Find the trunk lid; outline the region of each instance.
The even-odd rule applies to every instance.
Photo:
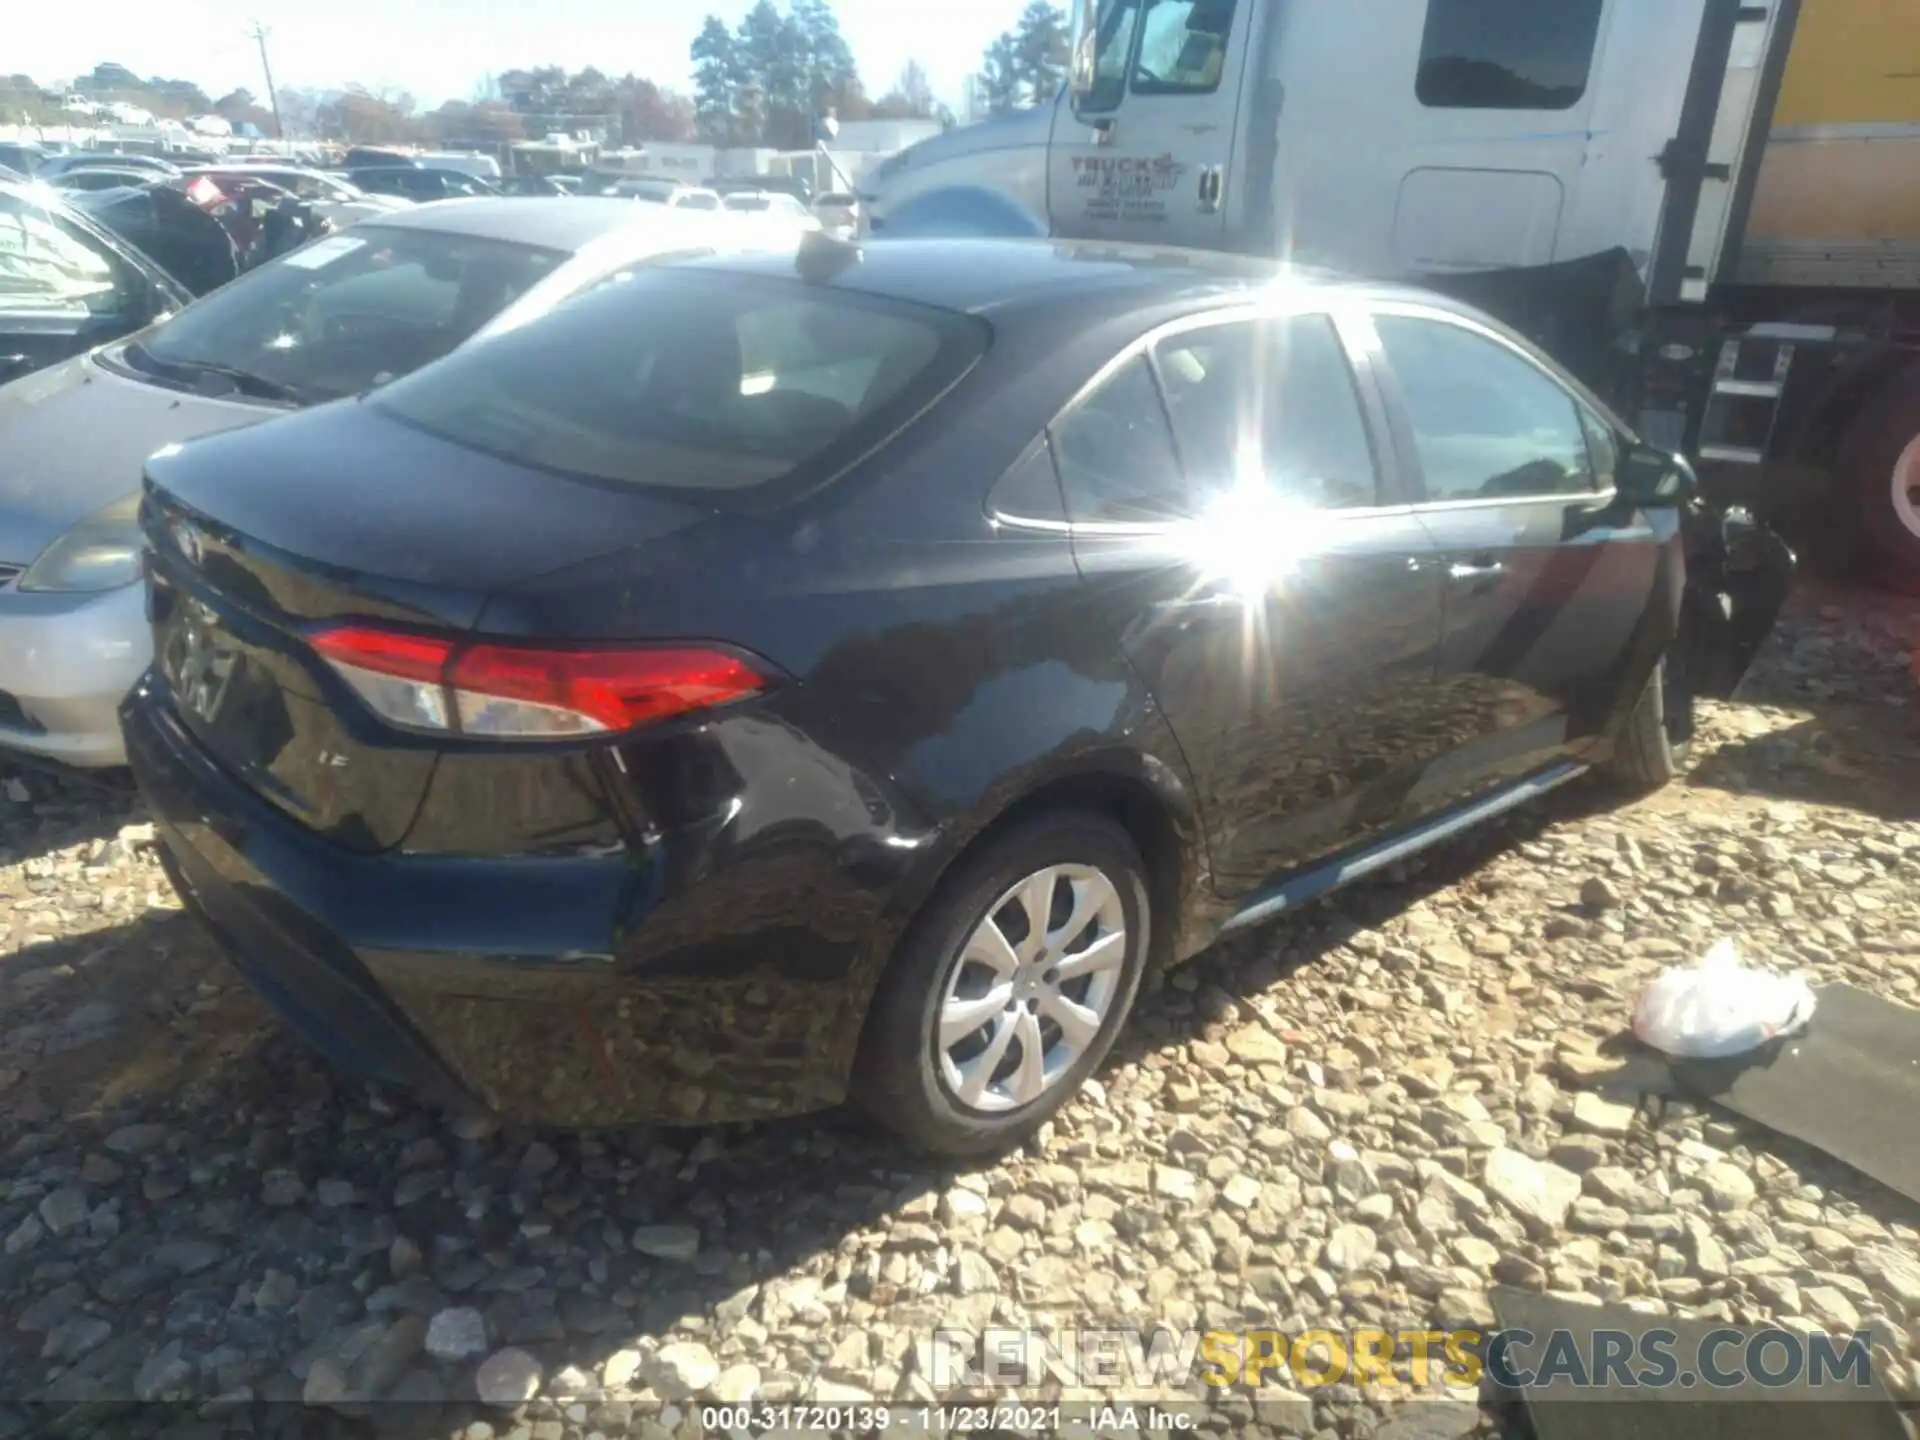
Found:
[[[438,632],[472,630],[492,592],[507,585],[670,534],[701,513],[635,489],[587,486],[462,450],[381,416],[358,402],[342,402],[153,457],[142,519],[148,534],[156,672],[186,727],[217,762],[292,817],[349,848],[371,853],[402,842],[432,776],[441,739],[397,731],[375,718],[312,649],[307,637],[320,622],[355,618]]]

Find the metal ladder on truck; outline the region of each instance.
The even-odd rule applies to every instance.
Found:
[[[1670,300],[1696,305],[1708,300],[1712,279],[1734,266],[1757,171],[1765,147],[1773,106],[1803,0],[1773,0],[1764,4],[1708,0],[1702,26],[1703,67],[1665,162],[1670,184],[1681,174],[1696,182],[1683,208],[1668,211],[1686,237],[1662,235],[1656,282]],[[1758,466],[1767,460],[1798,348],[1833,340],[1831,327],[1760,322],[1721,343],[1700,421],[1695,451],[1699,460]],[[1705,56],[1716,52],[1726,57],[1719,74]]]

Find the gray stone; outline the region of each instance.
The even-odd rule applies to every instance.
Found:
[[[958,1252],[954,1269],[954,1288],[960,1296],[998,1291],[999,1281],[993,1265],[978,1251],[968,1249]]]
[[[275,1208],[285,1208],[299,1204],[307,1195],[307,1186],[297,1173],[286,1169],[275,1169],[267,1172],[262,1177],[260,1195],[261,1201],[264,1205]]]
[[[3,1245],[4,1253],[10,1256],[26,1252],[37,1246],[46,1234],[46,1227],[36,1214],[27,1214],[7,1236]]]
[[[339,1208],[355,1204],[359,1193],[351,1181],[330,1177],[321,1179],[315,1188],[317,1202],[324,1208]]]
[[[1605,1136],[1623,1136],[1631,1132],[1636,1114],[1635,1107],[1606,1100],[1597,1092],[1587,1091],[1575,1096],[1572,1114],[1572,1124],[1578,1129]]]
[[[1334,1229],[1324,1248],[1325,1263],[1337,1273],[1344,1275],[1364,1268],[1372,1259],[1378,1248],[1378,1241],[1374,1231],[1363,1225],[1342,1225]]]
[[[1509,1208],[1536,1234],[1550,1235],[1562,1226],[1581,1190],[1581,1178],[1552,1164],[1534,1160],[1517,1151],[1502,1148],[1488,1154],[1481,1179],[1487,1190]]]
[[[494,1353],[481,1363],[475,1376],[476,1392],[483,1403],[497,1408],[512,1409],[524,1404],[538,1393],[543,1374],[541,1364],[525,1350],[506,1348]]]
[[[427,1353],[441,1362],[456,1362],[484,1352],[487,1348],[486,1325],[480,1310],[469,1307],[452,1307],[440,1311],[433,1316],[428,1327],[424,1342]]]
[[[113,1333],[113,1325],[103,1318],[83,1315],[64,1321],[49,1332],[41,1351],[41,1358],[64,1364],[77,1360],[105,1343]]]
[[[134,1377],[133,1390],[135,1398],[144,1403],[179,1397],[195,1372],[194,1364],[182,1357],[175,1344],[151,1356],[141,1365]]]
[[[152,1123],[137,1123],[121,1127],[110,1133],[103,1143],[106,1149],[117,1154],[137,1156],[149,1154],[163,1146],[169,1133],[166,1127]]]
[[[1728,1163],[1718,1162],[1705,1166],[1694,1180],[1715,1210],[1726,1212],[1744,1209],[1754,1201],[1757,1191],[1753,1179],[1743,1171]]]
[[[725,1405],[742,1404],[757,1398],[762,1382],[762,1374],[758,1367],[750,1363],[737,1363],[724,1368],[708,1387],[708,1393],[715,1402]]]
[[[293,1304],[300,1296],[298,1283],[292,1275],[270,1267],[254,1289],[253,1301],[257,1308],[273,1311],[282,1310]]]
[[[1580,894],[1581,904],[1593,912],[1618,908],[1621,902],[1618,892],[1610,881],[1603,877],[1593,876],[1583,882]]]
[[[55,1190],[44,1197],[38,1207],[38,1214],[49,1231],[56,1235],[61,1235],[77,1228],[87,1220],[90,1209],[84,1189],[77,1186],[67,1186]]]
[[[1386,1423],[1372,1432],[1372,1440],[1462,1440],[1479,1429],[1481,1415],[1479,1407],[1465,1402],[1416,1399],[1395,1407]]]
[[[720,1374],[720,1366],[706,1345],[691,1341],[678,1341],[663,1346],[643,1363],[642,1373],[649,1387],[665,1400],[684,1400],[696,1397],[713,1384]]]
[[[629,1243],[634,1250],[656,1258],[684,1262],[692,1261],[697,1256],[700,1242],[699,1232],[692,1226],[676,1224],[639,1226],[632,1234]]]
[[[162,1243],[151,1252],[153,1261],[183,1275],[193,1275],[212,1267],[232,1254],[231,1248],[208,1240],[194,1239],[180,1239]]]

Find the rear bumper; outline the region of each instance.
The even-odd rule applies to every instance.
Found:
[[[102,767],[126,763],[117,714],[122,699],[150,661],[151,639],[144,613],[142,587],[136,584],[100,594],[29,594],[10,589],[0,593],[0,697],[0,746],[77,766]]]
[[[294,1028],[343,1069],[415,1089],[442,1103],[480,1102],[513,1120],[577,1128],[648,1123],[702,1123],[804,1112],[839,1103],[864,1001],[851,977],[790,980],[747,955],[690,947],[673,950],[675,964],[638,966],[614,953],[635,951],[625,917],[663,903],[646,855],[493,859],[348,852],[291,821],[220,769],[174,719],[164,695],[142,681],[122,709],[128,758],[155,820],[175,885],[248,979]]]

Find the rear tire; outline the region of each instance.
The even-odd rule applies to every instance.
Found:
[[[1911,367],[1884,389],[1859,415],[1850,433],[1842,477],[1852,496],[1857,544],[1883,581],[1908,593],[1920,593],[1920,367]]]
[[[1024,1142],[1064,1104],[1105,1057],[1134,1002],[1148,952],[1151,919],[1144,863],[1126,831],[1102,816],[1062,811],[1023,823],[959,864],[918,917],[886,970],[870,1011],[854,1073],[853,1096],[875,1119],[919,1148],[953,1157],[1002,1153]],[[1037,937],[1030,917],[1038,911],[1044,917]]]
[[[1602,773],[1624,789],[1637,793],[1648,793],[1664,787],[1682,773],[1690,743],[1690,717],[1668,715],[1668,677],[1670,658],[1665,656],[1650,675],[1641,696],[1615,744],[1614,752],[1602,767]]]

